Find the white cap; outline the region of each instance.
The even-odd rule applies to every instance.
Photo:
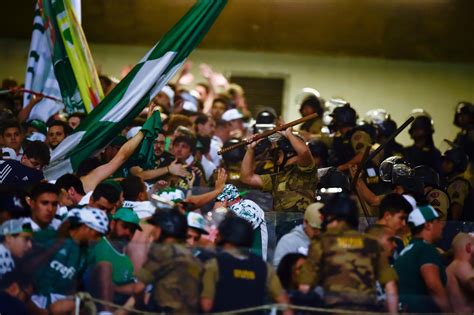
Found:
[[[38,141],[45,142],[46,138],[47,137],[43,134],[38,132],[33,132],[28,136],[27,136],[26,140],[31,141]]]
[[[6,160],[7,159],[17,160],[18,158],[15,151],[12,148],[6,147],[0,149],[2,154],[2,159]]]
[[[222,116],[221,118],[225,121],[230,121],[238,119],[242,119],[244,116],[236,109],[230,109],[226,111],[225,111]]]
[[[109,223],[107,215],[104,211],[96,208],[91,208],[87,207],[82,209],[76,208],[69,211],[66,217],[68,219],[74,218],[80,223],[84,224],[90,228],[102,234],[106,234],[108,230],[108,225]]]
[[[188,111],[191,112],[196,112],[198,111],[197,104],[193,103],[194,102],[184,101],[183,105],[183,109]]]
[[[413,197],[410,195],[404,194],[402,195],[407,202],[411,205],[413,210],[415,210],[417,207],[417,203],[414,197]]]
[[[188,227],[190,227],[198,230],[203,234],[209,234],[206,229],[206,222],[204,218],[201,214],[194,212],[189,212],[187,216],[187,221]]]
[[[167,95],[169,99],[170,105],[172,108],[174,105],[174,97],[175,93],[173,89],[168,85],[165,85],[160,92],[162,92]]]

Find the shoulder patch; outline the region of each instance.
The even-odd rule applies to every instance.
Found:
[[[337,243],[338,247],[348,249],[359,249],[363,247],[363,242],[362,238],[358,237],[339,237],[335,240],[337,240]]]

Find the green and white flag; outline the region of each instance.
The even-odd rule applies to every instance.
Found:
[[[25,80],[25,89],[31,90],[37,92],[50,96],[57,99],[62,99],[61,93],[54,71],[52,61],[52,54],[48,38],[45,32],[45,27],[43,19],[41,15],[41,8],[38,3],[35,8],[32,37],[28,58],[26,75]],[[30,113],[29,119],[38,119],[46,122],[48,118],[64,108],[64,104],[44,97],[40,102],[35,105]],[[29,102],[32,96],[28,93],[24,93],[24,98],[23,102],[25,107]]]
[[[44,121],[62,109],[69,113],[76,112],[89,112],[103,99],[103,94],[95,67],[86,40],[79,22],[80,18],[80,2],[76,0],[44,0],[38,2],[35,9],[34,23],[25,82],[25,89],[32,90],[57,99],[62,99],[63,103],[48,99],[44,99],[34,107],[30,115],[30,119],[40,119]],[[25,92],[24,101],[24,107],[28,104],[32,95]]]
[[[151,100],[174,75],[194,48],[199,44],[214,22],[224,7],[227,1],[223,0],[199,0],[178,22],[142,59],[127,75],[99,104],[78,127],[73,134],[68,137],[53,151],[50,165],[45,171],[45,177],[52,181],[63,174],[74,171],[83,160],[93,155],[102,149],[148,105]]]

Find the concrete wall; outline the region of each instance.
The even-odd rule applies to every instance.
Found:
[[[261,77],[282,77],[286,79],[284,98],[283,116],[288,121],[299,117],[295,99],[300,90],[305,87],[317,88],[324,98],[341,97],[349,101],[361,115],[371,108],[382,107],[389,111],[399,124],[407,118],[413,108],[423,108],[433,115],[436,130],[435,142],[438,146],[444,138],[452,139],[458,130],[452,125],[454,109],[458,101],[463,100],[474,101],[474,64],[429,63],[362,58],[309,56],[293,54],[255,53],[235,51],[197,50],[190,57],[194,63],[193,72],[196,78],[195,82],[201,81],[198,69],[199,63],[206,63],[227,75],[247,75]],[[120,77],[120,71],[125,65],[137,62],[147,51],[150,47],[91,44],[91,50],[98,68],[104,73]],[[23,81],[29,42],[3,39],[0,43],[0,79],[10,76]],[[410,143],[409,134],[405,131],[398,139],[403,143]]]

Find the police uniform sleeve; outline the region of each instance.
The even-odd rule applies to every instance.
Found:
[[[271,175],[265,174],[264,175],[260,175],[262,182],[262,190],[265,191],[272,191],[273,187],[272,178],[271,180]]]
[[[469,187],[468,182],[462,179],[458,179],[451,183],[448,187],[448,194],[451,200],[451,204],[459,203],[462,207],[469,192]]]
[[[155,278],[154,276],[161,266],[159,262],[162,258],[166,256],[161,250],[152,246],[150,249],[147,261],[145,263],[140,270],[138,270],[135,276],[140,281],[147,284],[154,282]]]
[[[275,270],[271,264],[267,263],[267,280],[266,285],[267,291],[269,295],[274,301],[283,293],[284,293],[284,290],[278,277]]]
[[[201,297],[207,298],[214,299],[215,294],[215,290],[218,279],[218,264],[216,259],[212,259],[207,261],[204,267],[204,271],[202,281],[202,290]]]
[[[390,266],[388,259],[384,254],[383,256],[383,250],[380,246],[379,248],[380,250],[380,254],[378,258],[378,280],[382,286],[391,281],[398,281],[398,277],[396,272],[394,268]]]
[[[310,245],[307,258],[305,262],[302,266],[302,268],[297,280],[299,284],[303,284],[313,286],[318,283],[319,279],[318,277],[320,270],[320,263],[322,255],[322,250],[320,241],[316,240],[313,240]]]
[[[363,131],[359,130],[355,132],[354,133],[351,138],[351,145],[353,148],[356,154],[361,153],[359,152],[364,152],[366,147],[370,147],[371,145],[372,140],[369,134]]]

